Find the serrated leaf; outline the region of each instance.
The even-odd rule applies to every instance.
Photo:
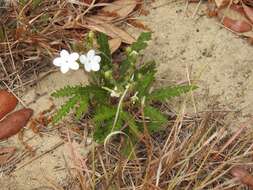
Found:
[[[89,104],[89,98],[87,96],[83,96],[80,98],[79,105],[76,109],[76,117],[77,119],[81,119],[81,118],[83,115],[84,114],[87,112]]]
[[[129,60],[127,59],[123,61],[122,61],[120,65],[120,73],[122,77],[128,73],[126,73],[130,67],[130,63],[131,64]]]
[[[97,39],[97,41],[99,45],[99,49],[101,53],[101,62],[102,66],[109,66],[110,69],[112,65],[112,59],[109,45],[108,38],[104,33],[99,33]]]
[[[141,135],[141,131],[140,133],[139,128],[132,115],[131,115],[127,112],[126,111],[122,111],[121,113],[121,117],[125,122],[126,123],[128,124],[129,128],[129,129],[134,136],[139,137]]]
[[[91,85],[89,86],[83,87],[81,90],[81,94],[84,95],[88,93],[90,98],[91,98],[97,102],[102,103],[100,104],[105,104],[103,103],[107,102],[108,94],[108,92],[100,87],[99,86]]]
[[[96,123],[102,122],[106,120],[108,120],[114,117],[116,113],[116,110],[118,109],[107,106],[100,106],[96,111],[96,113],[93,118],[93,121]]]
[[[57,91],[53,93],[50,95],[56,98],[63,97],[68,97],[73,95],[77,93],[81,88],[81,86],[79,85],[77,86],[72,86],[74,87],[70,86],[65,86],[65,87],[58,90],[55,90]]]
[[[149,132],[155,132],[159,130],[167,121],[167,119],[160,111],[155,108],[151,106],[146,106],[144,109],[144,113],[145,117],[148,117],[150,121],[148,122],[147,123],[148,128]]]
[[[70,109],[73,109],[79,100],[80,98],[80,96],[76,95],[78,96],[74,96],[72,97],[67,101],[63,104],[57,112],[56,115],[53,116],[53,123],[57,123],[58,122],[64,117],[72,110]]]
[[[139,97],[145,96],[148,92],[150,87],[155,79],[154,73],[148,73],[144,75],[143,75],[139,81],[138,82],[136,87],[136,91],[140,92],[138,94]]]
[[[146,48],[147,46],[147,41],[151,40],[151,32],[143,32],[138,38],[136,42],[134,42],[131,46],[132,50],[139,52],[140,51]]]
[[[103,122],[103,125],[96,124],[93,136],[95,140],[99,143],[103,143],[107,136],[112,132],[121,130],[121,128],[123,124],[123,122],[121,118],[119,118],[114,128],[114,130],[112,130],[113,125],[114,121],[114,117],[111,117],[110,119]]]
[[[184,85],[186,86],[181,86],[167,87],[159,89],[154,91],[148,96],[147,97],[148,100],[153,100],[162,101],[170,99],[170,98],[179,96],[184,93],[186,93],[197,88],[197,86],[191,85]]]
[[[155,61],[151,60],[153,61],[149,61],[144,64],[137,70],[135,75],[137,74],[141,74],[145,75],[147,73],[153,73],[155,74],[157,70],[156,69],[156,65]]]
[[[146,96],[146,95],[149,91],[149,90],[155,79],[156,68],[155,67],[155,63],[156,62],[152,61],[145,64],[139,69],[135,72],[136,82],[137,80],[136,87],[136,91],[140,92],[138,94],[139,97]]]

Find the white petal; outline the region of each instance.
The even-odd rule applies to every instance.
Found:
[[[101,57],[99,56],[94,56],[93,58],[94,62],[99,63],[100,63],[101,59]]]
[[[83,64],[87,63],[87,57],[85,55],[81,55],[80,58],[79,58],[81,63]]]
[[[56,66],[61,66],[62,62],[62,59],[59,57],[58,57],[53,60],[53,64]]]
[[[93,50],[89,50],[87,54],[87,58],[90,59],[94,57],[95,55],[95,50],[91,49]]]
[[[60,55],[62,58],[67,59],[69,56],[69,54],[67,50],[63,49],[62,51],[61,49]]]
[[[79,64],[76,62],[74,62],[70,64],[69,67],[70,68],[73,70],[78,70],[79,68]]]
[[[66,65],[62,65],[60,70],[62,70],[60,71],[64,74],[68,72],[69,71],[69,67]]]
[[[97,71],[101,68],[100,67],[99,63],[95,62],[94,61],[91,65],[93,71]]]
[[[91,64],[89,64],[85,63],[84,66],[85,70],[88,72],[90,72],[92,69]]]
[[[79,54],[75,52],[73,53],[71,53],[69,57],[69,58],[71,61],[75,61],[79,58]]]

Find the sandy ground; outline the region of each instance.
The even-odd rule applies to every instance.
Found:
[[[154,39],[145,53],[145,59],[155,59],[159,65],[157,79],[164,84],[188,81],[189,78],[200,87],[194,94],[194,102],[196,111],[204,111],[212,109],[224,110],[233,112],[236,114],[230,114],[235,121],[242,121],[251,116],[253,112],[253,47],[219,25],[216,20],[205,17],[205,5],[202,6],[193,19],[192,16],[196,5],[191,5],[186,13],[184,0],[173,3],[167,3],[165,6],[166,1],[159,1],[154,6],[159,8],[154,9],[149,16],[143,19],[154,32]],[[188,104],[189,108],[195,107]]]
[[[231,112],[229,119],[236,125],[251,116],[253,112],[253,54],[252,52],[253,48],[244,41],[225,29],[219,26],[216,21],[205,17],[204,5],[193,18],[194,6],[190,6],[187,12],[184,11],[185,7],[184,1],[180,1],[168,2],[168,0],[160,0],[153,5],[150,15],[142,18],[147,25],[154,31],[153,40],[144,54],[144,59],[155,59],[159,65],[157,78],[161,85],[188,82],[189,78],[200,87],[194,94],[194,98],[189,100],[188,111],[204,111],[212,109],[222,110],[226,110]],[[64,163],[63,154],[67,151],[63,145],[54,150],[37,160],[7,176],[0,177],[1,190],[15,190],[50,189],[50,184],[48,178],[61,185],[66,177],[66,171],[58,168],[64,168]],[[36,102],[31,104],[31,107],[35,109],[37,113],[41,110],[45,109],[50,106],[51,102],[49,95],[53,90],[61,87],[67,84],[77,84],[88,80],[81,70],[73,74],[73,72],[66,75],[55,73],[49,76],[44,80],[35,88],[28,92],[23,98],[24,103],[29,103],[36,99]],[[62,140],[55,135],[41,137],[34,137],[29,143],[38,148],[37,154],[43,153]],[[7,141],[7,144],[14,144],[20,147],[16,136]],[[37,99],[36,97],[37,93],[42,94],[47,94]],[[27,158],[18,165],[18,167],[27,161],[32,158]],[[25,136],[33,135],[28,130]],[[136,33],[130,27],[129,31]]]

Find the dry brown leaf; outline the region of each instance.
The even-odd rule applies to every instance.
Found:
[[[8,115],[2,120],[0,122],[0,140],[8,138],[18,133],[28,122],[33,113],[33,110],[28,108],[23,108]]]
[[[233,31],[240,33],[242,33],[247,32],[252,30],[252,26],[247,22],[243,20],[235,20],[225,16],[222,20],[222,24],[226,27],[232,30]]]
[[[0,120],[7,114],[13,110],[14,110],[18,102],[17,98],[11,93],[5,90],[0,90]]]
[[[114,24],[109,24],[105,23],[101,25],[105,28],[107,29],[105,30],[111,30],[113,34],[114,33],[115,34],[114,38],[116,37],[121,38],[122,41],[128,44],[133,44],[131,43],[135,42],[135,39],[128,33],[118,27],[113,25]]]
[[[111,16],[95,15],[92,15],[91,18],[97,20],[103,21],[108,23],[109,22],[110,22],[114,19],[116,18]]]
[[[139,20],[134,19],[131,19],[127,20],[128,23],[137,28],[149,31],[151,31],[150,28],[149,28]]]
[[[94,30],[105,33],[106,34],[112,38],[119,38],[123,41],[122,42],[129,44],[131,44],[136,41],[135,40],[132,36],[123,30],[118,27],[113,25],[114,24],[106,23],[102,22],[104,21],[99,21],[97,18],[96,22],[93,18],[94,17],[90,17],[88,18],[87,19],[87,25],[85,27],[89,28],[90,30]]]
[[[230,9],[238,13],[243,16],[245,16],[245,12],[242,6],[243,5],[233,4],[230,6]]]
[[[116,38],[109,40],[109,44],[111,52],[112,53],[113,53],[120,47],[121,43],[122,42],[120,38]]]
[[[248,6],[244,4],[242,4],[244,11],[248,19],[253,23],[253,8],[251,8]]]
[[[247,4],[249,6],[253,7],[253,0],[243,0],[243,3]]]
[[[112,16],[123,18],[127,17],[135,8],[137,4],[136,0],[118,0],[111,3],[107,6],[100,10],[101,11],[100,14]]]
[[[233,167],[230,172],[234,177],[235,177],[242,183],[249,186],[251,188],[253,188],[253,176],[245,169],[243,167],[237,166],[238,167]]]
[[[215,2],[218,8],[220,8],[225,6],[231,1],[229,0],[215,0]]]

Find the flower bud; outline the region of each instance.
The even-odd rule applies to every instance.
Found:
[[[127,47],[126,49],[126,53],[129,54],[132,52],[132,48],[131,47]]]
[[[90,31],[88,34],[88,38],[90,39],[94,39],[95,35],[93,31]]]
[[[140,72],[139,74],[138,72],[137,79],[141,79],[143,76]]]
[[[112,79],[112,72],[113,71],[109,70],[105,72],[104,75],[106,79]]]

